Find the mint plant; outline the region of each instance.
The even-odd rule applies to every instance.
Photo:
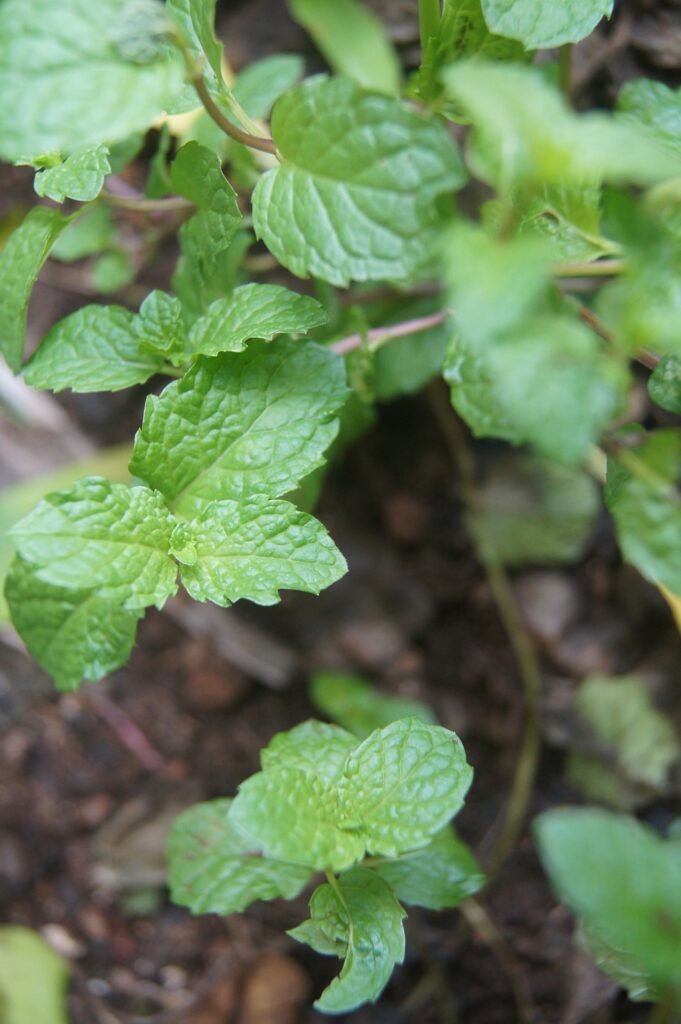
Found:
[[[175,820],[167,846],[172,899],[196,912],[226,914],[245,910],[253,901],[297,897],[320,870],[327,880],[315,888],[310,900],[310,918],[288,933],[318,952],[345,960],[341,971],[314,1004],[322,1011],[341,1014],[378,998],[405,952],[402,902],[435,909],[454,907],[481,887],[483,878],[470,851],[455,835],[448,823],[461,807],[473,775],[460,742],[453,732],[415,718],[403,718],[372,732],[362,741],[338,726],[311,720],[274,737],[261,752],[261,771],[244,781],[235,799],[218,799],[192,807]]]

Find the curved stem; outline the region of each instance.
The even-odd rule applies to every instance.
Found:
[[[236,141],[248,147],[271,154],[276,155],[276,146],[273,140],[256,136],[244,131],[233,124],[217,105],[211,96],[202,75],[192,77],[192,82],[206,111],[216,124],[228,135]]]

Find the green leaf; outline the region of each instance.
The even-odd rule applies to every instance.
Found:
[[[269,117],[272,107],[277,99],[295,85],[295,83],[304,77],[305,65],[303,58],[295,54],[276,54],[261,59],[250,64],[239,72],[233,84],[233,95],[250,117],[259,119]]]
[[[160,396],[147,399],[143,425],[137,437],[130,471],[157,488],[184,514],[195,513],[211,500],[240,500],[258,495],[275,497],[291,491],[304,476],[323,462],[323,453],[337,433],[338,425],[333,415],[347,396],[342,359],[314,344],[281,339],[275,346],[255,341],[243,353],[222,355],[212,359],[202,357],[182,379],[167,386]]]
[[[66,997],[69,972],[67,964],[40,935],[27,928],[16,925],[6,925],[0,928],[0,1007],[3,1024],[28,1024],[39,1021],[43,1024],[68,1024]]]
[[[60,232],[69,224],[71,218],[64,217],[58,210],[34,207],[20,225],[9,237],[0,251],[0,351],[13,371],[19,371],[24,351],[27,308],[32,288],[40,270]]]
[[[184,306],[195,315],[199,315],[216,296],[211,293],[212,280],[218,269],[220,256],[228,249],[236,234],[242,219],[236,194],[223,175],[219,158],[213,151],[193,141],[181,147],[171,166],[171,184],[174,191],[195,204],[200,211],[183,224],[179,229],[180,257],[173,281],[173,286]]]
[[[126,662],[134,645],[139,612],[126,610],[110,599],[103,597],[93,588],[72,589],[45,582],[39,578],[33,567],[20,558],[16,558],[7,577],[5,593],[14,626],[31,654],[52,677],[60,690],[76,690],[83,680],[96,681]]]
[[[112,216],[111,208],[101,204],[94,204],[83,211],[76,219],[71,221],[55,241],[50,254],[53,259],[68,263],[107,251],[113,246],[116,240],[116,229]]]
[[[630,954],[620,948],[616,949],[606,943],[598,936],[584,927],[579,934],[579,939],[583,941],[587,951],[591,955],[598,967],[621,987],[626,989],[629,998],[633,1001],[657,1001],[662,995],[661,991],[656,991],[644,973],[633,964]]]
[[[9,161],[48,152],[70,153],[81,149],[122,140],[137,131],[146,130],[182,85],[182,65],[179,55],[169,50],[161,35],[166,21],[162,4],[144,4],[139,0],[99,0],[95,5],[85,0],[65,0],[57,6],[50,0],[5,0],[0,6],[0,94],[4,98],[0,112],[0,156]]]
[[[511,453],[494,465],[479,489],[479,500],[467,516],[468,525],[485,554],[485,560],[509,566],[567,564],[579,561],[591,536],[600,504],[599,491],[595,482],[583,471],[569,468],[523,453]]]
[[[155,604],[160,607],[168,597],[176,591],[176,566],[168,553],[173,521],[159,494],[146,488],[114,484],[102,477],[88,477],[76,483],[71,490],[51,493],[14,527],[11,534],[20,555],[31,564],[36,578],[59,587],[97,588],[102,595],[133,610]]]
[[[391,340],[389,344],[379,347],[373,358],[373,386],[377,400],[387,400],[406,394],[412,394],[420,390],[441,371],[451,329],[450,323],[446,321],[426,330]],[[439,299],[422,298],[410,301],[402,301],[380,320],[381,325],[387,326],[391,324],[432,314],[441,308]]]
[[[629,817],[592,809],[570,809],[547,812],[536,819],[535,830],[543,863],[560,898],[584,921],[588,931],[610,947],[624,951],[632,964],[663,990],[675,989],[681,992],[678,967],[681,944],[681,859],[676,846],[659,838],[650,830]]]
[[[175,819],[169,835],[166,854],[168,863],[171,898],[177,904],[188,907],[196,914],[212,912],[224,915],[242,911],[256,900],[292,899],[300,893],[310,879],[311,871],[307,868],[258,856],[236,829],[229,813],[233,800],[217,799],[190,807]]]
[[[344,828],[353,829],[365,840],[368,853],[392,857],[409,850],[423,847],[460,809],[472,779],[472,768],[467,764],[463,747],[457,736],[445,728],[424,723],[414,718],[406,718],[372,733],[348,758],[339,790]]]
[[[317,77],[302,84],[280,99],[273,110],[272,133],[283,161],[279,167],[264,174],[252,195],[255,232],[283,265],[301,278],[312,275],[339,286],[346,286],[351,280],[404,279],[413,276],[432,254],[437,227],[437,197],[461,186],[465,177],[456,146],[441,125],[427,121],[390,98],[364,92],[349,79]]]
[[[288,6],[295,20],[308,31],[333,71],[348,76],[365,89],[397,96],[400,91],[401,67],[396,52],[387,38],[382,24],[372,11],[356,0],[288,0]]]
[[[648,379],[647,387],[650,397],[658,406],[672,413],[681,413],[681,358],[673,354],[664,355]]]
[[[154,290],[146,297],[141,306],[136,323],[136,329],[141,350],[154,354],[162,354],[174,362],[184,361],[187,356],[187,340],[182,307],[179,299],[162,291]]]
[[[229,96],[229,91],[225,85],[222,73],[222,45],[216,38],[214,31],[216,0],[167,0],[167,8],[181,30],[189,52],[199,66],[204,65],[203,77],[214,100],[225,102]],[[194,106],[198,105],[198,97],[194,97]],[[209,65],[205,67],[204,55]]]
[[[102,190],[105,178],[111,171],[108,148],[102,144],[75,152],[58,166],[38,171],[34,180],[34,187],[37,194],[60,203],[69,198],[82,202],[94,200]]]
[[[310,901],[311,920],[287,933],[300,941],[308,942],[310,934],[309,924],[313,926],[313,933],[325,940],[313,948],[330,953],[343,943],[345,947],[345,961],[339,976],[333,980],[314,1004],[317,1009],[327,1013],[346,1013],[366,1002],[375,1002],[387,984],[395,964],[403,963],[405,948],[404,932],[402,922],[405,914],[387,884],[374,873],[360,866],[341,876],[336,885],[325,884],[316,889]]]
[[[121,248],[116,248],[104,254],[93,264],[91,272],[92,284],[96,291],[106,294],[113,294],[131,282],[135,276],[135,269],[127,251]]]
[[[446,354],[443,375],[450,388],[451,405],[466,423],[475,437],[495,437],[519,444],[523,440],[520,430],[513,423],[506,410],[500,404],[496,393],[497,385],[493,366],[475,340],[467,341],[458,333],[451,336]]]
[[[358,738],[364,739],[376,730],[404,718],[415,718],[425,723],[434,724],[435,720],[430,710],[420,702],[393,697],[382,693],[360,678],[333,672],[323,672],[313,676],[310,683],[310,697],[316,707]]]
[[[483,12],[490,30],[500,35],[519,40],[527,49],[540,49],[578,42],[592,32],[603,17],[611,17],[615,0],[561,0],[560,4],[552,0],[482,0]]]
[[[261,851],[265,856],[317,869],[344,870],[362,858],[366,846],[361,836],[342,828],[337,788],[309,770],[280,765],[255,774],[242,783],[230,813],[230,818],[254,850]]]
[[[397,898],[408,905],[416,905],[435,910],[458,906],[461,902],[481,889],[485,882],[485,877],[478,865],[469,847],[458,838],[450,826],[446,827],[438,833],[425,848],[376,865],[371,869],[387,882]]]
[[[272,605],[280,600],[279,589],[292,589],[316,594],[339,579],[348,570],[345,561],[321,523],[286,501],[250,497],[246,502],[213,501],[191,525],[192,539],[195,561],[182,567],[182,584],[196,600],[209,600],[226,607],[244,597],[259,605]]]
[[[193,354],[215,355],[225,351],[237,352],[244,350],[246,341],[253,338],[269,340],[282,333],[304,333],[326,322],[327,318],[325,311],[316,300],[276,285],[251,283],[236,288],[229,297],[216,300],[193,326],[189,337],[190,349]]]
[[[88,305],[58,322],[48,333],[24,369],[24,378],[29,385],[38,389],[50,389],[56,392],[68,388],[75,392],[116,391],[145,381],[163,366],[162,356],[142,350],[137,316],[121,306]]]
[[[617,109],[653,130],[657,137],[673,148],[676,152],[681,152],[681,93],[677,90],[673,90],[663,83],[643,78],[625,84],[617,97]]]
[[[562,96],[536,68],[477,61],[463,61],[449,68],[443,75],[448,96],[461,105],[474,127],[468,159],[477,176],[497,188],[505,198],[518,201],[514,191],[520,185],[524,194],[550,186],[584,188],[603,182],[647,185],[681,174],[681,159],[647,129],[630,119],[598,112],[578,115],[569,110]]]
[[[631,809],[665,787],[672,767],[679,759],[681,749],[674,727],[668,718],[654,707],[644,681],[636,676],[611,677],[592,675],[583,682],[576,697],[575,709],[580,717],[587,722],[603,747],[602,755],[574,751],[569,757],[566,773],[569,782],[589,799],[609,803],[620,809]]]
[[[529,204],[524,215],[517,224],[519,237],[532,237],[543,240],[550,245],[552,259],[558,262],[571,261],[595,260],[600,256],[619,253],[617,245],[604,236],[601,229],[601,188],[597,186],[560,187],[556,185],[542,189]],[[505,211],[504,205],[500,204],[503,216]]]
[[[681,439],[676,430],[662,430],[648,436],[643,445],[630,452],[609,458],[605,494],[606,504],[614,520],[618,539],[624,558],[638,569],[641,574],[655,584],[662,584],[674,593],[681,594],[681,504],[676,487],[681,474]]]
[[[279,767],[298,768],[331,783],[337,782],[341,775],[348,755],[358,744],[357,739],[345,730],[333,725],[313,720],[309,720],[288,731],[276,734],[267,746],[261,750],[260,757],[261,765],[264,770]]]

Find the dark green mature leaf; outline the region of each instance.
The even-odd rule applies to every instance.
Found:
[[[54,679],[60,690],[75,690],[83,680],[94,681],[125,663],[133,647],[140,612],[126,610],[110,598],[102,597],[96,589],[59,587],[41,580],[31,565],[17,557],[6,579],[5,593],[14,626],[31,654]]]
[[[273,110],[272,133],[282,158],[281,166],[262,177],[253,196],[254,229],[281,263],[300,277],[314,276],[343,287],[351,280],[402,279],[412,277],[432,254],[435,235],[437,197],[461,186],[465,176],[455,144],[440,125],[426,121],[393,99],[364,92],[349,79],[317,77],[302,84],[280,99]]]
[[[344,870],[361,859],[365,851],[365,843],[360,835],[342,828],[337,788],[319,776],[299,767],[287,767],[283,764],[255,774],[242,783],[229,815],[254,850],[262,851],[265,856],[316,869]]]
[[[87,305],[58,322],[48,333],[24,369],[24,378],[29,385],[38,389],[50,389],[57,392],[69,387],[74,392],[116,391],[143,382],[160,370],[163,364],[163,357],[143,349],[140,343],[139,320],[135,314],[120,306]]]
[[[341,876],[336,887],[326,884],[316,889],[310,902],[311,919],[289,933],[292,937],[304,943],[311,943],[320,952],[345,956],[345,962],[339,976],[332,981],[314,1005],[320,1010],[329,1013],[346,1013],[365,1002],[375,1002],[387,984],[395,964],[403,963],[405,946],[402,920],[405,914],[388,885],[373,872],[359,867]]]
[[[617,97],[617,109],[630,116],[653,130],[655,135],[676,151],[681,153],[681,91],[673,90],[663,83],[644,78],[626,83]]]
[[[302,891],[311,876],[311,869],[259,856],[237,830],[229,814],[233,801],[229,799],[217,799],[190,807],[175,819],[168,838],[167,851],[171,897],[179,905],[188,907],[196,914],[211,912],[225,915],[241,911],[257,900],[270,900],[276,898],[292,899]]]
[[[504,36],[519,40],[529,49],[540,49],[577,42],[589,35],[603,17],[609,17],[613,10],[615,0],[562,0],[558,3],[553,0],[482,0],[483,12],[490,30]]]
[[[288,502],[257,497],[242,501],[213,501],[191,525],[191,543],[196,559],[183,566],[181,576],[184,587],[196,600],[209,600],[226,607],[243,597],[259,605],[272,605],[280,600],[280,589],[292,589],[316,594],[338,580],[347,570],[346,563],[322,524]]]
[[[372,869],[390,886],[398,900],[410,905],[416,905],[435,910],[458,906],[461,902],[481,889],[485,882],[485,877],[478,865],[469,847],[458,838],[450,826],[446,826],[422,849],[376,865]]]
[[[677,414],[681,413],[681,358],[673,354],[669,354],[662,357],[649,378],[647,384],[648,392],[651,398],[657,405],[666,410]]]
[[[651,582],[663,585],[676,594],[681,593],[681,506],[677,486],[681,473],[681,439],[676,430],[662,430],[648,436],[643,445],[618,457],[609,457],[605,499],[615,523],[619,544],[625,559],[636,567]]]
[[[19,370],[24,352],[27,308],[32,288],[40,270],[60,232],[69,224],[71,218],[64,217],[58,210],[37,207],[32,209],[21,224],[10,236],[0,252],[0,352],[14,372]]]
[[[406,718],[372,733],[348,758],[339,787],[341,819],[346,829],[353,829],[365,842],[368,853],[392,857],[424,846],[460,809],[472,779],[472,768],[467,764],[463,747],[457,736],[445,728],[424,723],[414,718]]]
[[[341,775],[348,755],[358,744],[357,738],[350,733],[336,726],[314,720],[308,720],[288,731],[276,734],[267,746],[261,750],[260,757],[262,768],[288,767],[299,768],[330,783],[337,782]]]
[[[0,1006],[3,1024],[27,1024],[39,1021],[43,1024],[68,1024],[67,995],[69,969],[67,963],[39,934],[19,925],[3,925],[0,929]]]
[[[143,425],[137,437],[130,471],[162,491],[182,513],[195,512],[213,500],[240,500],[257,495],[276,497],[292,490],[303,477],[323,462],[323,453],[336,435],[338,423],[332,416],[347,396],[342,359],[315,344],[282,339],[273,346],[255,340],[244,353],[227,353],[213,359],[201,358],[183,379],[168,386],[158,398],[152,396],[147,400]]]
[[[189,344],[192,354],[215,355],[225,351],[238,352],[244,349],[246,341],[254,338],[269,340],[282,333],[304,333],[326,322],[327,316],[323,308],[316,300],[276,285],[251,283],[236,288],[229,297],[216,300],[192,327],[189,337]]]
[[[665,842],[631,817],[590,809],[567,809],[547,812],[536,819],[535,830],[543,863],[558,894],[585,923],[588,932],[613,949],[625,951],[633,966],[639,969],[662,991],[681,988],[678,966],[681,947],[681,858],[677,847],[670,841]]]
[[[373,12],[357,0],[287,0],[294,19],[308,31],[333,70],[354,80],[365,89],[399,96],[401,73],[401,66],[396,53],[386,36],[384,28]]]
[[[169,555],[170,537],[174,522],[159,494],[144,487],[128,487],[122,484],[114,484],[102,477],[89,477],[77,482],[70,491],[51,493],[12,529],[11,534],[20,555],[31,564],[37,579],[56,586],[80,589],[96,588],[102,596],[133,610],[153,604],[160,606],[176,589],[176,565]]]
[[[77,151],[68,157],[63,163],[38,171],[34,180],[34,187],[37,194],[60,203],[69,198],[82,202],[94,200],[102,190],[105,178],[111,171],[108,147],[101,145]]]
[[[163,5],[136,0],[65,0],[57,5],[50,0],[4,0],[0,7],[0,156],[9,161],[51,152],[67,154],[86,147],[123,140],[138,130],[145,130],[165,108],[182,83],[182,66],[179,55],[169,50],[161,37],[166,21]]]
[[[380,692],[359,677],[333,672],[323,672],[313,676],[310,683],[310,696],[314,704],[324,713],[360,739],[364,739],[374,731],[400,719],[410,717],[431,724],[436,723],[433,714],[426,706],[416,701],[398,698]]]

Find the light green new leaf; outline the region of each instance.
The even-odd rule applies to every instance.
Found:
[[[469,342],[459,334],[453,334],[450,340],[446,354],[443,375],[449,386],[452,405],[476,437],[494,437],[518,444],[523,440],[519,428],[514,425],[511,418],[499,402],[494,369],[484,351],[475,341]]]
[[[290,492],[301,479],[323,462],[323,454],[336,435],[339,423],[332,416],[347,397],[343,363],[339,357],[315,344],[282,339],[272,346],[255,340],[244,353],[227,353],[212,359],[202,357],[182,379],[169,385],[159,397],[148,398],[142,427],[137,436],[130,471],[163,492],[183,514],[195,514],[209,501],[233,499],[239,501],[258,495],[275,497]]]
[[[522,0],[482,0],[483,12],[490,30],[500,35],[521,41],[527,49],[542,49],[580,41],[591,33],[603,17],[609,17],[613,11],[614,0]]]
[[[251,118],[268,118],[276,100],[304,77],[305,63],[303,58],[295,54],[275,54],[252,63],[240,71],[235,80],[232,91],[235,98]]]
[[[111,208],[104,205],[95,204],[82,211],[76,219],[71,221],[54,243],[50,254],[51,258],[67,263],[74,262],[89,256],[98,255],[110,249],[116,243],[116,231]]]
[[[544,813],[534,825],[543,863],[559,896],[584,922],[589,933],[612,948],[626,953],[632,966],[640,970],[661,990],[676,989],[680,992],[679,957],[681,949],[681,858],[677,847],[670,841],[664,841],[632,817],[591,809],[567,809]]]
[[[58,165],[37,171],[34,181],[34,187],[37,194],[60,203],[67,198],[82,202],[94,200],[102,190],[105,178],[111,171],[108,148],[102,144],[75,152]]]
[[[346,1013],[366,1002],[375,1002],[385,987],[396,964],[403,963],[405,948],[404,932],[402,922],[405,914],[388,885],[370,870],[359,867],[341,876],[336,887],[325,884],[316,889],[310,901],[311,920],[287,933],[299,941],[317,943],[312,947],[321,952],[345,956],[345,962],[339,976],[333,980],[315,1003],[316,1008],[327,1013]],[[344,944],[346,950],[342,954],[339,948]]]
[[[441,125],[426,120],[390,98],[361,91],[350,79],[314,77],[279,99],[273,111],[272,133],[282,159],[281,166],[264,174],[253,195],[254,230],[280,262],[299,277],[315,276],[338,286],[345,286],[352,280],[409,279],[432,256],[437,226],[437,197],[460,187],[466,178],[456,146]]]
[[[67,992],[69,971],[67,964],[38,933],[18,925],[5,925],[0,928],[0,1010],[3,1024],[68,1024],[66,996]]]
[[[327,316],[323,308],[316,300],[277,285],[251,283],[236,288],[229,297],[216,300],[192,327],[189,337],[190,351],[194,354],[215,355],[227,351],[242,351],[247,340],[254,338],[269,340],[282,333],[304,333],[326,322]]]
[[[192,806],[175,819],[168,838],[166,853],[168,863],[171,898],[176,904],[189,907],[194,914],[217,913],[223,915],[240,912],[257,900],[292,899],[302,891],[311,876],[311,869],[258,856],[235,827],[229,813],[233,800],[217,799]]]
[[[323,672],[313,676],[310,683],[310,696],[313,703],[325,714],[360,739],[364,739],[373,732],[403,718],[415,718],[425,723],[436,724],[431,711],[421,703],[384,694],[359,677],[333,672]]]
[[[187,361],[187,340],[182,308],[179,299],[159,290],[153,290],[145,299],[141,305],[136,325],[140,348],[144,351],[153,354],[162,354],[174,362]]]
[[[456,735],[443,727],[428,724],[408,717],[372,733],[348,758],[339,789],[344,828],[355,830],[365,840],[368,853],[392,857],[424,846],[460,809],[472,779],[472,769],[467,763],[463,746]]]
[[[87,147],[116,142],[147,128],[164,109],[181,86],[183,74],[181,58],[166,45],[163,35],[167,21],[163,6],[143,0],[65,0],[57,5],[51,0],[4,0],[0,7],[0,156],[9,161],[51,152],[68,154]]]
[[[11,534],[20,555],[31,564],[37,579],[62,587],[98,589],[102,596],[118,602],[128,609],[140,609],[152,604],[159,606],[176,591],[176,565],[168,554],[174,521],[159,494],[144,487],[128,487],[122,484],[114,484],[102,477],[89,477],[77,482],[71,490],[51,493],[12,529]]]
[[[207,59],[211,73],[206,74],[206,79],[213,93],[220,86],[224,86],[221,67],[223,47],[216,37],[214,31],[216,0],[167,0],[167,9],[181,29],[189,51],[198,63],[203,60],[204,54]]]
[[[276,734],[260,754],[261,765],[264,770],[279,767],[290,767],[299,768],[330,783],[337,782],[341,775],[348,755],[358,744],[356,737],[336,726],[314,720],[308,720],[290,730]]]
[[[619,458],[614,456],[608,459],[608,472],[605,493],[606,504],[614,520],[619,544],[625,559],[632,564],[651,582],[663,585],[676,594],[681,594],[681,504],[676,485],[681,475],[681,439],[676,430],[662,430],[648,436],[644,444]]]
[[[288,5],[295,20],[308,31],[333,71],[348,76],[365,89],[397,96],[400,90],[401,68],[396,52],[386,36],[383,26],[373,12],[357,0],[288,0]]]
[[[40,270],[60,232],[69,224],[71,218],[64,217],[58,210],[35,207],[9,237],[0,251],[0,351],[12,370],[19,371],[24,351],[27,308],[32,288]]]
[[[182,584],[196,600],[208,600],[225,607],[244,598],[261,605],[272,605],[280,600],[280,589],[292,589],[316,594],[336,581],[348,571],[346,563],[322,524],[287,501],[255,497],[243,501],[214,501],[191,524],[191,546],[196,558],[182,568]]]
[[[678,152],[681,152],[681,92],[670,88],[661,82],[643,78],[625,84],[617,97],[617,109],[647,126],[662,140]]]
[[[514,198],[516,186],[539,191],[547,186],[590,188],[602,182],[645,185],[681,175],[681,158],[643,126],[628,118],[599,112],[577,115],[569,109],[560,93],[550,85],[536,68],[479,61],[464,61],[443,72],[447,95],[461,106],[474,127],[469,159],[477,175],[500,191],[505,198]]]
[[[478,865],[469,847],[458,838],[450,826],[446,826],[425,848],[376,865],[371,869],[387,882],[399,900],[409,905],[416,905],[435,910],[458,906],[463,900],[477,892],[485,884],[485,877]]]
[[[80,393],[120,390],[145,381],[163,366],[163,356],[144,350],[141,344],[137,316],[121,306],[88,305],[59,321],[48,333],[25,367],[24,378],[31,387],[58,392],[67,388]]]
[[[83,680],[96,681],[126,662],[134,644],[139,611],[127,611],[113,600],[101,596],[96,589],[75,589],[56,586],[40,579],[31,565],[17,557],[6,578],[5,594],[14,626],[31,654],[52,677],[60,690],[75,690]]]
[[[265,856],[316,869],[344,870],[361,859],[365,851],[365,842],[360,835],[341,828],[337,788],[309,770],[280,765],[255,774],[242,783],[230,811],[231,819],[253,849],[262,852]]]
[[[666,410],[677,414],[681,413],[681,358],[674,354],[664,355],[648,379],[647,387],[650,397],[657,405]]]

